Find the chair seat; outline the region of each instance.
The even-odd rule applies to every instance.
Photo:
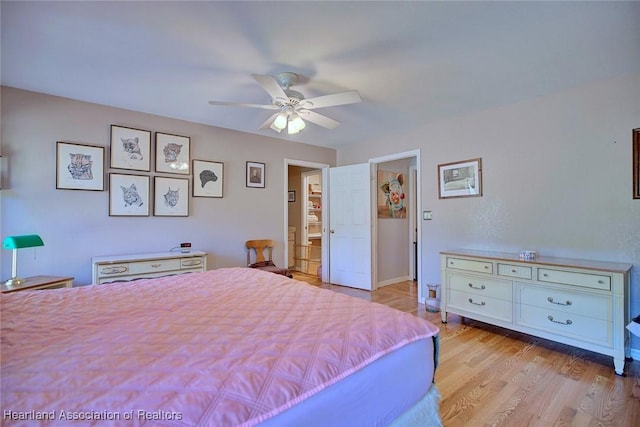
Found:
[[[294,278],[292,274],[287,268],[282,268],[278,267],[268,260],[263,262],[255,263],[248,266],[251,268],[256,268],[261,270],[283,275],[290,278]]]

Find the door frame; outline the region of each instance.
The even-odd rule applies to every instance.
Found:
[[[286,243],[288,240],[288,230],[289,216],[288,214],[289,166],[307,167],[320,170],[321,174],[322,188],[323,188],[321,200],[322,208],[322,231],[321,244],[322,248],[321,253],[322,276],[323,280],[328,279],[329,271],[329,247],[326,231],[326,225],[328,224],[329,214],[328,193],[325,189],[329,189],[328,180],[328,173],[330,166],[329,164],[300,160],[284,158],[284,182],[283,197],[284,215],[283,238],[285,243],[284,254],[284,259],[288,260],[288,246]]]
[[[415,188],[411,191],[416,195],[415,205],[412,210],[415,216],[415,224],[417,231],[416,241],[418,256],[417,274],[418,294],[418,302],[424,302],[424,297],[422,287],[423,274],[422,267],[422,247],[421,243],[422,229],[422,223],[419,219],[419,212],[422,206],[421,197],[421,164],[420,149],[413,150],[370,159],[369,162],[372,166],[372,177],[377,176],[377,168],[378,164],[396,160],[408,159],[415,158],[415,172],[416,170]],[[377,288],[378,267],[377,252],[378,238],[377,221],[372,220],[372,246],[374,246],[372,253],[372,261],[373,269],[372,273],[373,289]],[[375,203],[372,202],[372,218],[376,218],[375,213]],[[372,191],[376,190],[375,179],[372,183]]]

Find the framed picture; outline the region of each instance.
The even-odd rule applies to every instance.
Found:
[[[447,198],[476,197],[482,196],[482,169],[481,158],[477,158],[468,160],[438,165],[439,199]]]
[[[63,142],[56,142],[56,189],[67,189],[100,191],[104,191],[104,147]]]
[[[110,180],[109,187],[109,216],[150,216],[149,204],[150,176],[120,174],[116,173],[109,173]]]
[[[289,191],[288,192],[288,202],[295,202],[296,200],[296,194],[295,190],[291,190]]]
[[[220,162],[217,162],[198,160],[193,159],[193,187],[192,191],[194,197],[200,197],[223,198],[223,184],[224,178],[223,176],[224,164]]]
[[[265,188],[265,163],[252,162],[248,161],[246,163],[246,186],[256,188]]]
[[[154,179],[154,216],[188,216],[188,201],[189,197],[188,186],[188,179],[184,178],[169,178],[156,176]]]
[[[190,138],[188,137],[156,132],[155,136],[156,142],[156,171],[169,173],[190,175]]]
[[[633,154],[633,199],[640,199],[640,128],[638,128],[633,130],[633,150],[632,148]]]
[[[377,217],[383,219],[403,219],[407,218],[407,202],[404,191],[405,175],[401,173],[378,170],[377,195]]]
[[[151,131],[137,129],[115,125],[111,125],[110,149],[111,153],[110,158],[110,167],[112,168],[142,171],[150,171],[151,143]]]

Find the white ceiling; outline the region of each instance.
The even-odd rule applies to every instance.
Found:
[[[285,139],[332,147],[388,136],[390,141],[405,129],[441,119],[518,102],[593,81],[640,71],[640,2],[398,2],[270,2],[182,2],[57,2],[1,1],[1,80],[4,85]],[[270,98],[250,74],[275,74],[289,70],[304,75],[306,82],[293,88],[308,97],[355,89],[363,97],[363,103],[315,110],[343,123],[333,131],[309,124],[303,133],[289,137],[256,128],[272,113],[266,110],[208,105],[208,99],[269,104]]]

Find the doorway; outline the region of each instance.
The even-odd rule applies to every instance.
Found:
[[[329,164],[318,163],[289,159],[285,159],[285,239],[285,257],[288,261],[288,267],[293,270],[319,277],[328,277],[328,259],[326,226],[328,217],[327,211],[326,192],[322,190],[327,188]]]

